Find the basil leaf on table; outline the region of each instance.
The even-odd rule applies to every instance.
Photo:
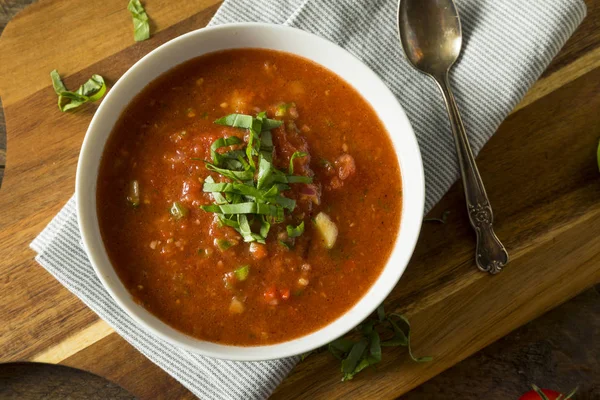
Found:
[[[130,0],[128,4],[127,8],[130,12],[133,20],[134,32],[134,41],[144,41],[150,37],[150,33],[149,20],[144,8],[139,0]]]
[[[407,348],[412,361],[425,362],[431,361],[433,357],[415,357],[410,346],[410,324],[406,317],[397,313],[386,314],[383,305],[379,305],[374,316],[370,316],[346,336],[337,339],[328,344],[326,348],[332,355],[341,361],[342,381],[352,380],[360,372],[366,368],[382,361],[382,347],[402,346]],[[309,355],[324,350],[321,348],[302,355],[301,360],[306,359]],[[380,339],[382,334],[390,339],[384,340]],[[400,325],[404,325],[405,329],[401,329]]]
[[[53,70],[50,74],[54,90],[58,96],[58,106],[61,111],[65,112],[76,108],[86,103],[95,101],[103,97],[106,91],[106,84],[102,76],[95,74],[86,82],[82,85],[74,92],[68,90],[63,83],[57,70]]]

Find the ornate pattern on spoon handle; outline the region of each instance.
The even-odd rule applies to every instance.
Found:
[[[476,232],[477,237],[476,252],[476,264],[480,270],[494,274],[499,273],[508,262],[508,253],[496,235],[493,229],[493,213],[480,175],[477,168],[456,103],[451,91],[447,71],[444,76],[434,77],[443,95],[448,111],[452,131],[455,141],[458,160],[461,173],[470,222]]]
[[[508,261],[508,255],[504,247],[497,237],[493,229],[493,213],[490,205],[487,203],[479,203],[475,205],[468,204],[469,217],[471,224],[475,230],[477,235],[476,258],[477,265],[480,270],[495,274],[501,271],[504,266]]]

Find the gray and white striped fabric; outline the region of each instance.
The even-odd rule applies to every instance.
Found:
[[[582,0],[457,0],[461,15],[465,37],[462,56],[452,73],[451,80],[474,151],[478,152],[501,122],[521,99],[585,16],[586,8]],[[344,47],[371,67],[390,87],[404,107],[415,130],[422,151],[426,177],[426,212],[434,205],[459,176],[445,110],[433,83],[410,68],[402,56],[395,30],[396,0],[225,0],[210,25],[232,22],[255,21],[277,23],[296,27],[318,34]],[[99,282],[81,246],[76,216],[76,205],[73,197],[30,246],[38,253],[36,260],[136,348],[202,399],[262,399],[268,397],[298,361],[294,358],[267,362],[238,363],[201,357],[172,346],[153,336],[134,323],[115,303]]]

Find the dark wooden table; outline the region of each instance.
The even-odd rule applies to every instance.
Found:
[[[600,313],[600,293],[598,287],[587,291],[559,307],[517,330],[410,392],[402,397],[409,400],[422,399],[507,399],[516,398],[533,383],[550,388],[568,390],[575,386],[580,385],[579,399],[600,399]],[[11,17],[34,0],[0,0],[0,32]],[[3,114],[0,108],[0,183],[6,161],[6,134]],[[571,40],[580,43],[579,49],[594,45],[589,36],[578,32]],[[562,60],[559,56],[552,65],[560,64]],[[600,2],[594,2],[591,7],[599,8]],[[589,129],[600,129],[596,126]],[[597,16],[598,12],[590,14]]]

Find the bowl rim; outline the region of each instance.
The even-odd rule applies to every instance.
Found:
[[[175,346],[205,356],[221,359],[241,361],[263,361],[295,356],[318,348],[347,333],[372,313],[387,297],[402,276],[415,248],[421,228],[425,198],[425,180],[420,150],[416,137],[404,110],[386,84],[368,67],[359,59],[333,42],[314,34],[291,27],[267,23],[250,22],[226,24],[198,29],[172,39],[157,47],[139,60],[125,72],[111,88],[96,111],[85,134],[77,166],[76,185],[77,218],[83,245],[96,274],[109,294],[122,310],[145,330]],[[300,39],[311,41],[349,57],[366,80],[380,86],[381,95],[390,98],[390,105],[397,113],[406,144],[411,148],[411,169],[407,171],[396,147],[395,152],[400,168],[403,193],[400,226],[391,254],[376,280],[360,299],[349,309],[332,321],[318,329],[300,337],[272,344],[255,346],[240,346],[219,344],[195,338],[177,330],[139,306],[133,305],[130,292],[125,288],[127,299],[116,293],[113,284],[124,286],[117,276],[117,282],[112,282],[104,275],[103,268],[108,268],[117,274],[110,261],[106,264],[107,254],[101,237],[99,245],[92,231],[99,230],[95,199],[98,171],[90,171],[88,165],[94,157],[101,159],[109,134],[103,139],[102,152],[93,147],[94,136],[98,134],[112,99],[120,95],[119,90],[131,76],[142,70],[168,49],[173,48],[192,37],[200,37],[206,34],[231,31],[232,29],[241,31],[266,30],[295,35]],[[351,313],[371,294],[372,302],[376,301],[369,313]],[[398,269],[393,278],[385,281],[383,290],[371,293],[383,278],[385,271],[393,267]],[[404,246],[401,265],[391,265],[391,258],[399,246],[401,236]],[[413,183],[410,191],[411,209],[406,211],[405,179],[408,175]],[[334,333],[328,332],[315,340],[319,333],[338,322],[343,321],[344,328]],[[305,58],[329,70],[345,81],[337,72],[310,57],[283,50],[288,53]],[[182,63],[178,62],[166,70],[146,80],[144,87],[169,70]],[[144,311],[162,327],[155,327],[145,319]],[[307,343],[300,351],[289,344],[303,341]],[[121,109],[115,121],[119,119],[124,108],[140,92],[136,92]],[[85,189],[89,184],[89,179],[93,180],[93,194],[87,193]],[[352,87],[370,104],[361,91],[351,82],[346,82]],[[191,55],[186,60],[192,59],[211,52],[207,51]],[[270,48],[258,46],[241,46],[237,48]],[[181,334],[191,340],[181,340]],[[386,125],[391,141],[393,136]],[[372,106],[380,119],[379,111]]]

